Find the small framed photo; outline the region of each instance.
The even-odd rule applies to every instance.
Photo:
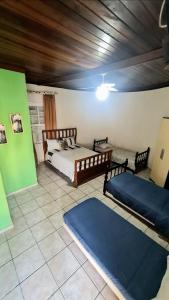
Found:
[[[1,122],[0,125],[0,144],[4,144],[8,142],[7,141],[5,127]]]
[[[22,119],[20,114],[18,113],[14,114],[11,114],[10,117],[11,122],[12,126],[13,133],[21,133],[23,132]]]

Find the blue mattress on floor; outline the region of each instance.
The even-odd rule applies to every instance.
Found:
[[[66,224],[84,247],[96,261],[122,293],[127,300],[149,300],[156,296],[158,291],[167,266],[167,258],[168,252],[152,240],[131,224],[114,212],[100,201],[94,197],[83,202],[64,214],[64,220]]]
[[[106,186],[106,190],[110,193],[117,199],[150,221],[155,224],[155,226],[164,236],[169,237],[169,191],[156,185],[153,183],[126,172],[112,178],[107,182]]]

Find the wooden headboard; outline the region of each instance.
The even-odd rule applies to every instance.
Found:
[[[67,137],[73,137],[75,138],[75,142],[76,142],[77,136],[77,128],[66,128],[62,129],[56,129],[46,130],[42,130],[42,135],[43,145],[44,155],[46,154],[47,150],[47,141],[45,140],[50,139],[59,139]]]

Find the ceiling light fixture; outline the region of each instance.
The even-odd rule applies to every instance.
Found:
[[[101,85],[97,87],[96,92],[96,96],[99,101],[104,101],[108,98],[110,90],[111,91],[117,91],[117,89],[115,87],[115,83],[106,83],[104,82],[104,78],[106,74],[102,74],[102,81]]]

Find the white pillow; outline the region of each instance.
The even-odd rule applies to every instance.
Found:
[[[107,143],[103,143],[96,146],[102,149],[111,148],[112,146],[112,144]]]
[[[62,140],[66,142],[69,148],[69,146],[74,146],[75,144],[75,138],[73,137],[68,137],[66,138],[62,138]]]
[[[50,151],[56,149],[57,145],[56,139],[47,139],[46,142],[47,140],[48,151]]]
[[[63,141],[62,140],[52,139],[47,139],[48,151],[54,150],[54,149],[58,150],[62,150],[64,148],[63,145]]]
[[[167,258],[167,269],[165,274],[162,280],[160,288],[156,297],[151,300],[168,300],[169,298],[169,255]]]

